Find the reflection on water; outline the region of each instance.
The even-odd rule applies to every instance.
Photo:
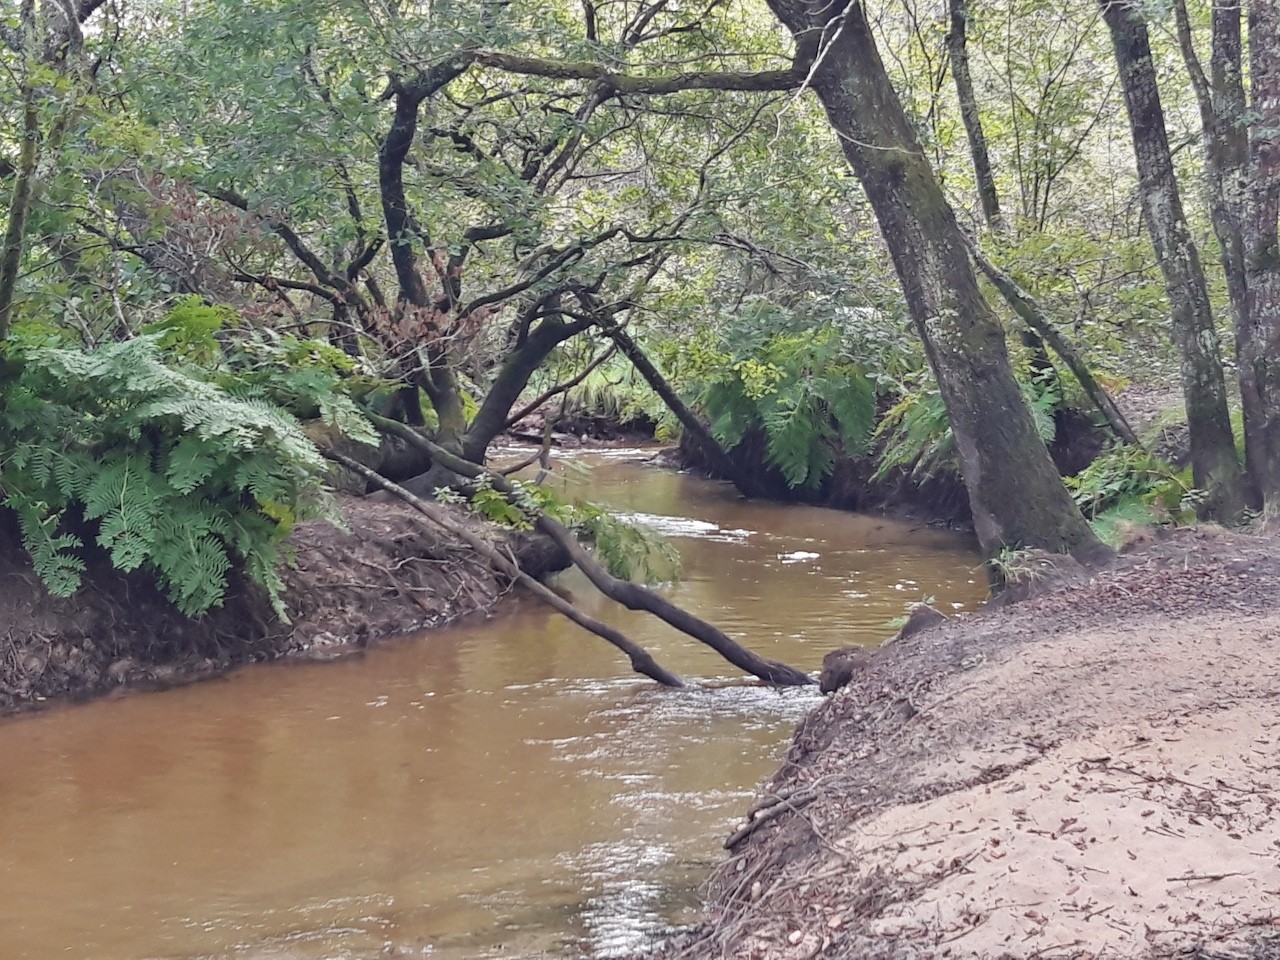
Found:
[[[818,701],[813,690],[775,691],[747,682],[723,661],[643,615],[614,609],[571,574],[561,581],[589,613],[619,626],[681,675],[713,684],[670,692],[632,674],[613,649],[526,598],[514,601],[493,619],[383,646],[338,664],[274,664],[189,688],[54,711],[0,725],[0,958],[227,958],[489,957],[539,954],[612,956],[634,948],[655,930],[688,917],[696,887],[759,780],[771,771],[797,719]],[[969,547],[951,535],[876,518],[738,500],[728,487],[593,453],[591,477],[573,484],[672,538],[684,560],[683,579],[665,592],[766,655],[816,671],[826,650],[851,642],[876,643],[889,634],[884,624],[927,595],[944,607],[971,608],[984,596]]]

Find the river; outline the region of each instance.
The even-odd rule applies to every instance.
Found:
[[[774,769],[797,720],[820,700],[814,689],[775,691],[750,682],[714,655],[643,615],[619,610],[595,598],[586,582],[567,574],[561,581],[590,613],[615,624],[698,687],[671,692],[633,674],[612,648],[526,598],[508,602],[494,618],[388,643],[336,663],[281,663],[245,668],[220,681],[54,710],[0,724],[0,953],[4,960],[190,958],[481,958],[542,955],[610,957],[637,948],[656,931],[692,918],[698,885],[759,782]],[[971,545],[955,535],[908,523],[799,506],[741,501],[728,486],[638,464],[635,450],[579,455],[563,484],[661,529],[682,553],[683,575],[665,592],[758,651],[813,672],[828,649],[851,643],[876,644],[892,632],[885,624],[925,597],[947,611],[975,608],[986,594]]]

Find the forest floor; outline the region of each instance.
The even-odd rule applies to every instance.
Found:
[[[287,542],[297,561],[283,569],[289,623],[277,619],[261,590],[244,582],[231,585],[225,605],[195,622],[179,615],[144,574],[120,575],[102,555],[91,559],[83,588],[72,598],[51,597],[34,574],[12,528],[0,528],[0,715],[63,700],[86,698],[126,688],[163,687],[220,674],[241,664],[293,655],[329,658],[348,654],[377,639],[443,625],[465,615],[488,612],[510,585],[464,543],[423,524],[418,514],[399,502],[344,496],[338,501],[346,530],[324,520],[299,525]],[[536,576],[567,565],[567,557],[547,539],[498,530],[459,509],[455,518],[511,549],[523,568]]]
[[[709,882],[706,921],[658,949],[664,960],[953,957],[1011,958],[1280,957],[1280,541],[1206,527],[1143,543],[1097,574],[1029,560],[1033,597],[944,623],[879,649],[853,680],[802,723],[780,769],[728,844],[731,852]]]

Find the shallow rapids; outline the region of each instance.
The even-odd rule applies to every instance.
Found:
[[[548,954],[607,957],[635,949],[656,932],[690,917],[696,888],[759,781],[774,768],[796,721],[818,701],[816,691],[765,689],[650,617],[622,611],[594,597],[586,582],[567,574],[561,581],[588,612],[618,626],[698,687],[671,692],[633,674],[612,648],[526,598],[512,601],[493,619],[390,643],[337,663],[287,663],[247,668],[219,681],[46,712],[0,724],[0,956],[6,960],[188,958],[468,958]],[[740,501],[728,486],[640,465],[632,451],[582,455],[563,484],[663,532],[682,553],[683,575],[666,593],[761,653],[816,672],[824,652],[846,643],[879,643],[910,604],[929,597],[943,610],[973,608],[986,593],[971,545],[957,536],[911,524],[804,507]]]

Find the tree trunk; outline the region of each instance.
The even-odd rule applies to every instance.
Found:
[[[392,122],[380,145],[378,160],[379,193],[392,261],[398,283],[397,310],[433,311],[436,305],[422,278],[416,246],[422,239],[420,229],[410,208],[404,184],[404,166],[417,132],[421,105],[466,70],[469,60],[461,59],[437,63],[409,85],[393,79],[392,92],[394,111]],[[439,439],[458,450],[466,425],[461,395],[447,345],[428,344],[424,347],[428,362],[410,378],[425,391],[437,413]]]
[[[1164,277],[1171,308],[1173,337],[1178,349],[1189,432],[1194,483],[1209,494],[1201,512],[1205,516],[1229,520],[1238,516],[1245,506],[1243,479],[1231,430],[1218,338],[1198,253],[1187,227],[1169,146],[1146,26],[1139,11],[1127,0],[1100,0],[1103,15],[1111,34],[1133,138],[1144,217]]]
[[[1060,480],[1014,378],[1000,322],[982,296],[962,234],[885,71],[860,2],[816,6],[801,0],[768,0],[773,11],[798,39],[821,35],[822,56],[812,72],[811,83],[874,210],[903,287],[906,301],[947,407],[982,550],[991,557],[1007,547],[1038,547],[1091,561],[1110,553],[1094,534]]]
[[[601,328],[613,341],[681,424],[687,435],[695,441],[708,458],[716,473],[732,482],[742,495],[749,497],[761,495],[761,491],[737,466],[728,453],[694,411],[687,406],[640,347],[620,325],[602,323]]]
[[[1207,202],[1234,317],[1234,341],[1244,425],[1245,459],[1254,494],[1262,489],[1257,469],[1262,448],[1259,433],[1263,419],[1261,400],[1246,356],[1250,341],[1244,232],[1248,192],[1248,124],[1242,68],[1241,8],[1238,0],[1213,0],[1211,74],[1206,77],[1194,46],[1192,28],[1184,0],[1174,0],[1178,41],[1200,109],[1204,144]]]
[[[3,243],[0,253],[0,344],[8,339],[12,321],[12,314],[24,248],[27,216],[32,205],[37,168],[37,150],[40,137],[38,107],[34,80],[31,76],[34,60],[36,21],[34,0],[23,0],[18,25],[22,35],[22,55],[28,59],[23,65],[24,75],[20,84],[22,121],[19,150]],[[7,385],[0,379],[0,391]]]
[[[1004,229],[998,195],[969,66],[967,43],[968,0],[949,0],[950,28],[946,38],[949,61],[974,168],[977,191],[987,228],[997,232]]]
[[[521,343],[512,348],[504,358],[496,376],[471,424],[467,427],[461,446],[463,459],[483,464],[490,444],[507,426],[512,409],[534,373],[556,346],[587,329],[593,324],[588,320],[567,323],[557,317],[547,317],[537,323]]]
[[[1247,218],[1244,231],[1247,321],[1241,359],[1242,393],[1246,379],[1258,406],[1250,468],[1261,491],[1269,518],[1280,514],[1280,227],[1280,8],[1275,0],[1252,0],[1249,17],[1250,97],[1249,163],[1250,169]]]
[[[8,220],[0,254],[0,343],[8,338],[24,246],[27,216],[30,209],[36,172],[37,144],[39,137],[38,122],[38,109],[34,99],[34,93],[24,82],[23,99],[23,124],[17,169],[9,205]]]

